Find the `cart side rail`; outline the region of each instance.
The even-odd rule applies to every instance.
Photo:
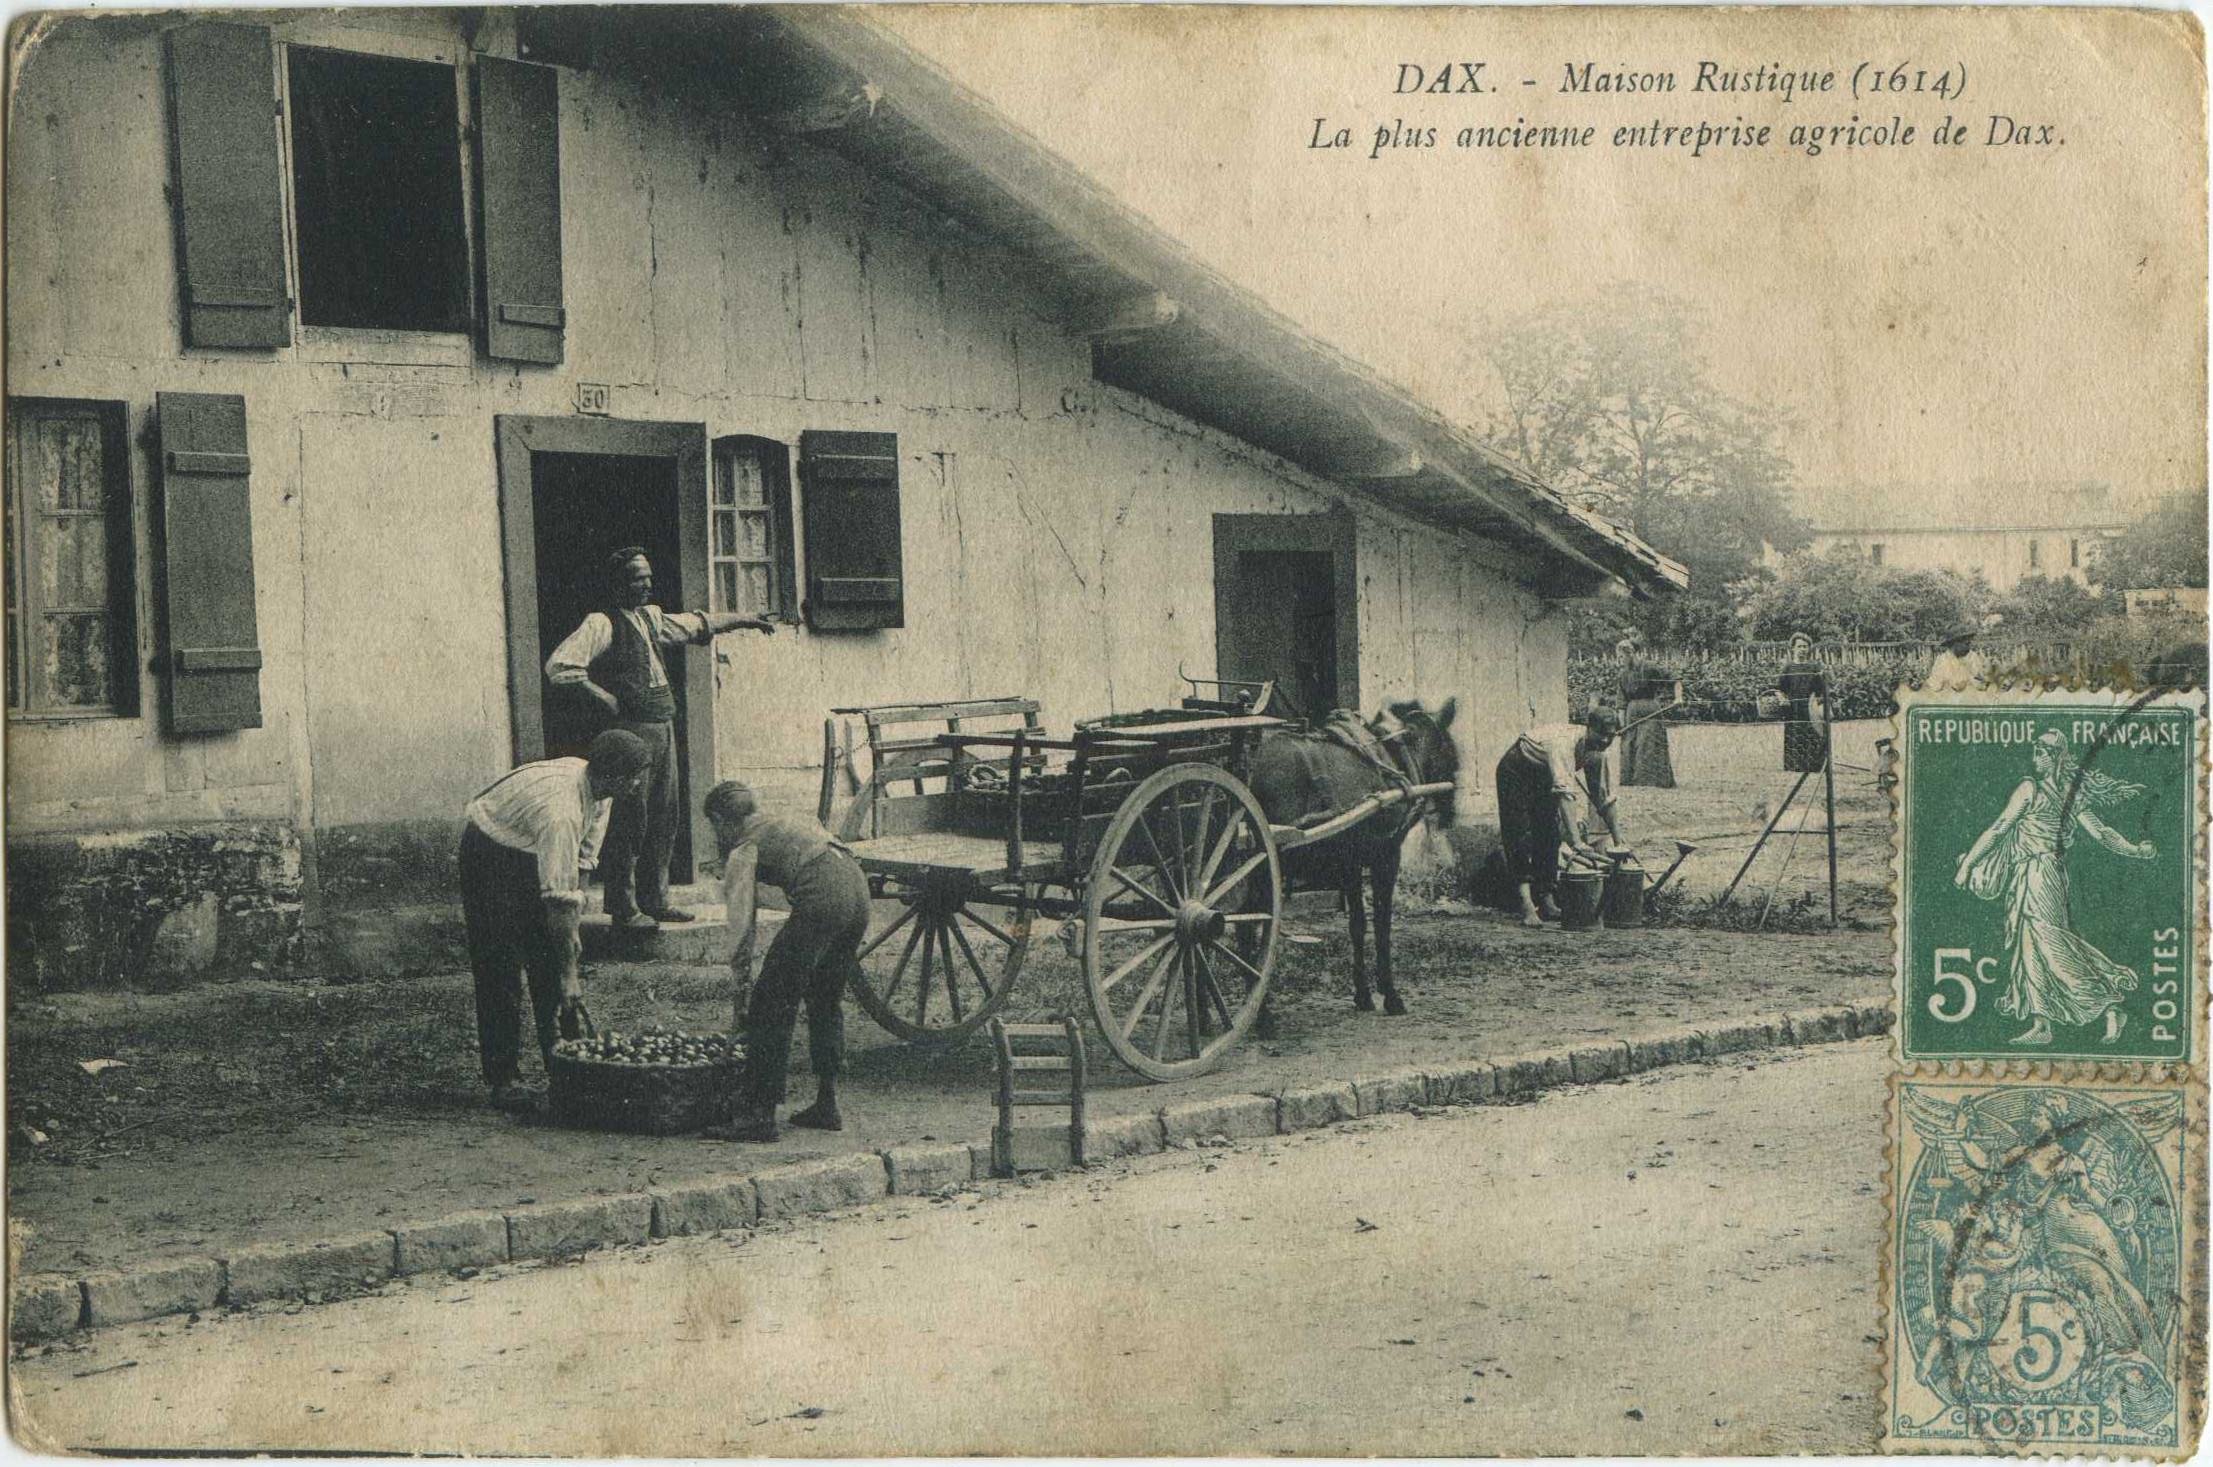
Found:
[[[941,741],[941,735],[969,732],[1023,732],[1034,737],[1041,731],[1039,703],[1032,699],[1016,697],[833,708],[825,722],[823,766],[817,817],[828,827],[836,810],[842,765],[851,801],[833,828],[842,839],[865,839],[883,832],[887,807],[893,802],[948,794],[957,788],[968,765],[983,763],[1005,767],[1013,759],[979,759],[962,747]],[[868,767],[865,776],[857,768],[850,738],[852,723],[839,720],[857,720],[865,730]],[[930,816],[918,808],[894,823],[911,830]]]

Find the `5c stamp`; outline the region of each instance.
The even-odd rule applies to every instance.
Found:
[[[1886,1304],[1885,1450],[2124,1455],[2178,1455],[2197,1435],[2197,1411],[2189,1343],[2202,1335],[2202,1287],[2186,1286],[2196,1251],[2191,1179],[2204,1164],[2190,1153],[2202,1136],[2182,1084],[2128,1086],[2052,1081],[1956,1081],[1900,1076],[1892,1088],[1892,1163]]]
[[[1902,699],[1899,732],[1898,1042],[1903,1060],[2002,1059],[2191,1062],[2198,1042],[2202,695],[2055,691],[1908,694]]]

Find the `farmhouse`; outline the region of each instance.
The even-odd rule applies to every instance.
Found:
[[[858,14],[835,8],[564,8],[44,16],[16,52],[6,193],[9,542],[8,957],[26,988],[170,984],[208,973],[379,973],[422,964],[403,914],[446,908],[461,803],[516,761],[576,750],[577,712],[546,690],[543,658],[596,598],[595,569],[613,545],[649,546],[663,604],[749,612],[784,624],[688,653],[676,693],[689,807],[713,779],[740,776],[811,808],[829,708],[1026,693],[1049,722],[1174,702],[1189,674],[1277,678],[1307,708],[1458,694],[1466,757],[1483,770],[1524,722],[1565,714],[1563,600],[1681,585],[1682,569],[1490,457],[1428,408],[1233,287]],[[696,826],[679,845],[680,877],[707,843]]]

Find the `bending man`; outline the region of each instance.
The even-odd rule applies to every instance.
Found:
[[[549,1055],[558,1037],[574,1037],[581,1027],[578,924],[584,897],[582,873],[594,863],[616,798],[635,794],[649,770],[649,751],[640,738],[612,729],[594,739],[587,759],[554,759],[522,765],[476,796],[467,806],[458,862],[467,944],[474,977],[482,1072],[497,1105],[520,1104],[520,980],[526,972],[541,1056]]]
[[[1621,843],[1603,755],[1621,726],[1618,712],[1603,706],[1591,709],[1586,727],[1569,724],[1541,725],[1524,734],[1501,759],[1496,771],[1501,838],[1517,887],[1525,927],[1560,918],[1554,895],[1563,845],[1592,855],[1576,834],[1575,805],[1587,786],[1592,803],[1617,845]]]
[[[724,781],[709,792],[703,806],[726,858],[724,884],[728,919],[736,938],[731,963],[740,993],[752,970],[759,884],[780,887],[790,903],[790,914],[770,946],[744,1012],[734,1016],[747,1046],[740,1103],[732,1125],[708,1132],[719,1139],[776,1141],[775,1107],[784,1100],[794,1025],[802,1000],[807,1010],[810,1058],[818,1086],[814,1105],[789,1117],[791,1124],[831,1131],[843,1129],[834,1084],[843,1061],[843,993],[869,918],[870,887],[859,863],[812,819],[762,813],[749,786]]]
[[[680,813],[673,724],[675,699],[661,649],[708,643],[719,633],[748,628],[773,634],[773,623],[731,612],[666,612],[651,604],[654,571],[642,548],[631,546],[613,552],[607,563],[609,601],[606,610],[592,612],[550,655],[544,669],[551,685],[581,693],[597,704],[611,724],[643,739],[651,757],[650,773],[640,796],[620,802],[609,831],[603,866],[605,909],[616,926],[644,928],[693,920],[669,902],[667,876]]]

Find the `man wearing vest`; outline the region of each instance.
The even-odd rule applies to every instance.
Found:
[[[810,1056],[817,1087],[815,1104],[788,1117],[793,1125],[831,1131],[842,1130],[835,1083],[843,1061],[843,995],[869,920],[871,888],[858,860],[811,818],[762,812],[750,787],[725,781],[709,792],[703,805],[725,859],[724,891],[734,945],[731,961],[741,1011],[733,1016],[747,1048],[735,1116],[729,1124],[708,1129],[710,1138],[763,1142],[778,1140],[775,1107],[784,1100],[795,1021],[802,1002],[807,1012]],[[777,886],[789,901],[789,916],[770,945],[758,980],[745,992],[753,967],[759,885]]]
[[[509,1109],[520,1103],[521,982],[526,973],[541,1055],[549,1055],[557,1037],[576,1037],[585,1024],[578,964],[583,877],[599,850],[614,799],[635,793],[649,769],[649,750],[632,734],[610,729],[593,740],[588,759],[566,758],[525,763],[484,790],[467,805],[458,863],[467,945],[474,975],[481,1064],[495,1103]]]
[[[709,643],[718,633],[746,629],[773,634],[771,622],[734,613],[666,612],[651,604],[654,573],[643,548],[632,546],[616,550],[608,559],[609,609],[591,613],[551,654],[544,669],[551,685],[589,698],[610,718],[610,725],[642,738],[652,758],[642,796],[619,801],[609,830],[602,868],[606,912],[617,926],[644,928],[693,920],[691,914],[672,907],[666,881],[680,815],[673,721],[676,703],[661,648]]]

